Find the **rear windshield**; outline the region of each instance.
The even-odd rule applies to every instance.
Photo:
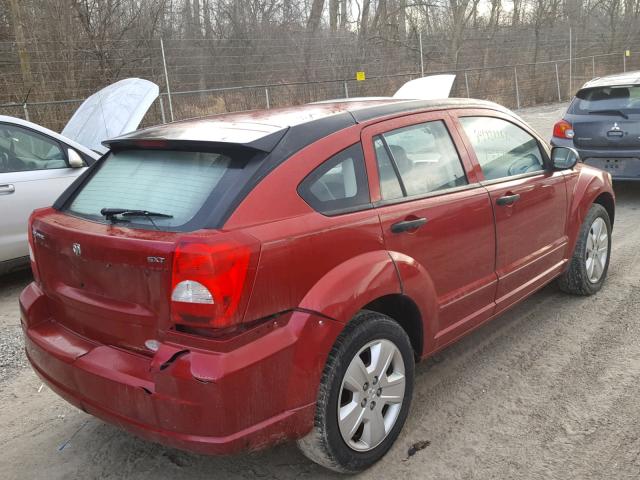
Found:
[[[569,109],[569,113],[578,115],[582,114],[607,113],[607,111],[620,111],[626,114],[636,114],[640,113],[640,85],[636,86],[626,86],[604,87],[589,88],[578,91]]]
[[[155,228],[165,230],[175,230],[193,223],[205,205],[209,206],[202,217],[209,217],[208,213],[217,208],[223,196],[236,194],[246,182],[251,170],[250,166],[259,155],[252,151],[240,150],[220,152],[203,152],[156,150],[128,150],[110,153],[75,194],[65,210],[79,216],[103,222],[108,221],[100,211],[105,208],[153,212],[158,215],[123,214],[112,217],[115,222],[143,228]],[[207,226],[204,218],[198,225],[190,225],[195,229]]]

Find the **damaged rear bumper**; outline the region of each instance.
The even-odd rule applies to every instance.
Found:
[[[341,329],[340,324],[307,312],[292,312],[281,316],[260,335],[237,348],[222,352],[187,347],[173,343],[162,343],[153,357],[94,342],[78,335],[58,323],[47,314],[46,299],[36,284],[32,283],[23,292],[20,299],[27,357],[36,372],[55,392],[80,409],[144,438],[181,449],[207,454],[226,454],[258,449],[283,441],[301,437],[312,428],[318,384],[327,354]]]

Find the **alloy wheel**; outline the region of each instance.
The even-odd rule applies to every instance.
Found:
[[[601,278],[604,272],[608,256],[609,240],[608,230],[605,222],[600,216],[592,223],[587,237],[585,258],[587,275],[590,283],[597,283]]]
[[[352,359],[342,381],[338,406],[338,423],[341,435],[346,444],[354,450],[364,452],[375,448],[386,438],[397,420],[404,398],[406,378],[404,362],[400,351],[394,343],[388,340],[383,339],[369,342]]]

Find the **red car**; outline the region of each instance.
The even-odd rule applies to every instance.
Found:
[[[300,106],[287,109],[231,114],[149,128],[106,142],[111,151],[76,181],[51,208],[35,211],[29,224],[34,280],[20,297],[27,355],[34,369],[54,391],[82,410],[148,439],[197,453],[222,454],[252,450],[295,438],[306,456],[331,469],[353,473],[371,466],[389,450],[407,418],[413,390],[415,364],[523,300],[556,278],[562,290],[585,296],[599,291],[607,274],[615,206],[610,174],[577,163],[577,152],[560,146],[551,152],[543,140],[514,114],[493,103],[473,100],[403,101],[385,99]]]

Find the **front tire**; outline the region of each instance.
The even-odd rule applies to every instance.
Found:
[[[354,473],[370,467],[386,454],[397,438],[407,418],[413,391],[414,369],[414,353],[409,338],[400,325],[387,316],[374,312],[362,311],[347,325],[337,340],[329,356],[320,384],[313,430],[308,435],[298,441],[298,446],[307,457],[326,468],[343,473]]]
[[[605,280],[608,270],[611,248],[611,233],[612,229],[610,220],[607,210],[599,204],[593,204],[590,209],[581,227],[572,259],[568,269],[558,280],[558,285],[560,289],[568,293],[585,296],[594,294],[600,290]]]

